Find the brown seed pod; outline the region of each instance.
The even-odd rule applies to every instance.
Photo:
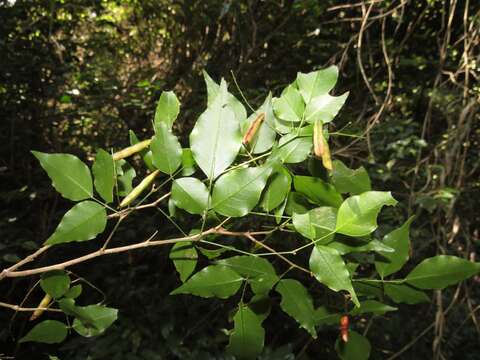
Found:
[[[265,118],[265,113],[260,113],[256,118],[250,125],[248,129],[243,138],[242,143],[245,145],[249,144],[252,140],[253,138],[256,134],[261,124]]]
[[[345,343],[348,342],[349,334],[349,319],[348,315],[343,315],[340,319],[340,336],[341,338]]]
[[[323,132],[323,124],[321,120],[317,120],[314,125],[313,139],[314,147],[314,155],[317,157],[322,159],[322,163],[325,168],[329,170],[333,170],[330,151],[328,143],[325,138]]]

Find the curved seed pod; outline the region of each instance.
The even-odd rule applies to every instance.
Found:
[[[321,120],[316,120],[314,127],[313,137],[314,149],[314,155],[317,157],[322,159],[322,163],[325,168],[329,170],[333,170],[330,151],[328,143],[324,136],[323,131],[323,124]]]
[[[150,145],[151,139],[149,139],[140,142],[136,144],[123,149],[119,151],[114,153],[112,157],[114,161],[115,160],[118,160],[123,159],[132,155],[146,148]]]
[[[250,125],[248,129],[243,138],[242,142],[245,146],[246,145],[250,143],[257,132],[261,124],[265,118],[265,113],[261,112],[257,117]]]
[[[324,151],[324,146],[325,140],[323,136],[323,124],[321,120],[316,120],[314,124],[313,135],[314,151],[314,155],[319,158],[322,158]]]
[[[36,319],[42,315],[45,310],[44,309],[48,307],[52,299],[52,298],[49,294],[45,294],[45,295],[41,301],[38,306],[38,309],[34,311],[29,320],[32,321]]]
[[[128,205],[133,201],[152,183],[155,178],[160,172],[160,170],[155,170],[155,171],[146,177],[123,199],[119,206],[124,207]]]
[[[349,328],[349,318],[347,315],[343,315],[340,319],[340,334],[342,341],[346,342],[344,343],[348,342]]]

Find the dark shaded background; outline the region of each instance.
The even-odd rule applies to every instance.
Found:
[[[336,94],[350,89],[350,97],[335,123],[336,129],[353,136],[334,137],[334,156],[353,166],[363,165],[369,170],[376,188],[392,190],[402,206],[394,213],[386,213],[383,220],[393,228],[413,213],[418,216],[412,228],[413,262],[442,252],[475,259],[479,248],[479,89],[478,81],[480,6],[472,0],[312,1],[131,0],[127,1],[71,0],[0,1],[0,269],[35,250],[48,237],[70,204],[56,194],[47,177],[28,151],[70,152],[89,162],[96,148],[119,148],[128,144],[128,129],[132,129],[142,138],[150,137],[154,106],[162,90],[174,90],[183,103],[174,131],[186,140],[195,118],[207,103],[201,72],[205,68],[216,81],[223,75],[230,84],[230,90],[239,96],[232,79],[231,70],[250,103],[259,106],[269,89],[276,93],[295,78],[297,71],[309,71],[336,63],[342,70]],[[67,359],[222,359],[229,313],[235,302],[166,296],[179,282],[165,248],[112,256],[71,268],[105,293],[106,303],[120,309],[119,320],[101,338],[87,339],[72,335],[60,348],[28,343],[17,347],[14,341],[30,327],[26,315],[18,314],[13,323],[11,310],[0,310],[0,353],[20,359],[47,358],[49,353]],[[386,359],[396,354],[401,359],[480,359],[479,326],[476,314],[480,301],[478,277],[458,287],[435,293],[430,304],[400,307],[399,312],[367,322],[359,318],[355,327],[366,332],[374,347],[372,359]],[[337,329],[323,329],[315,342],[278,308],[266,321],[268,346],[262,359],[336,359],[333,348]],[[153,210],[149,215],[130,219],[121,226],[121,243],[141,240],[158,228],[166,236],[176,229]],[[19,304],[37,279],[6,280],[0,283],[1,301]],[[40,264],[71,257],[95,248],[94,242],[55,248],[47,258],[38,259]],[[25,303],[35,307],[42,295],[37,289]],[[95,301],[103,300],[100,293],[90,288],[84,295]],[[398,353],[414,339],[414,345]]]

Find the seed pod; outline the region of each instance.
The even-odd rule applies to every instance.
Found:
[[[345,343],[348,342],[349,332],[349,319],[348,315],[343,315],[340,319],[340,336],[341,338]]]
[[[45,310],[44,309],[48,307],[52,299],[52,298],[49,294],[45,294],[45,295],[37,307],[38,309],[34,311],[29,320],[32,321],[40,317]]]
[[[124,198],[120,204],[120,207],[124,207],[128,205],[133,201],[152,183],[155,178],[160,172],[159,170],[155,170],[155,171],[146,177]]]
[[[112,160],[118,160],[126,158],[136,153],[137,153],[146,148],[150,145],[151,139],[149,139],[140,142],[136,144],[123,149],[113,154],[112,158],[114,159]]]
[[[261,124],[265,118],[265,113],[260,113],[257,117],[250,125],[248,129],[243,138],[242,142],[245,146],[246,145],[250,143],[257,132]]]
[[[313,139],[314,147],[314,155],[317,157],[322,159],[322,163],[325,168],[329,170],[333,170],[330,151],[328,143],[325,138],[323,132],[323,124],[321,120],[317,120],[314,125]]]

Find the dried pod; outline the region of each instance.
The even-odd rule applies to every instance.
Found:
[[[265,118],[265,113],[260,113],[256,118],[250,125],[248,129],[243,138],[242,143],[245,145],[249,144],[252,140],[253,138],[256,134],[261,124]]]
[[[314,125],[313,133],[314,153],[315,156],[322,159],[322,163],[325,168],[329,170],[333,170],[330,151],[328,143],[325,138],[323,132],[323,124],[321,120],[317,120]]]
[[[348,342],[349,332],[349,319],[348,315],[343,315],[340,319],[340,336],[343,342]]]
[[[150,145],[151,139],[149,139],[140,142],[136,144],[123,149],[113,154],[112,158],[114,159],[112,160],[118,160],[126,158],[136,153],[137,153],[146,148]]]
[[[29,320],[32,321],[36,320],[36,319],[42,315],[45,310],[44,309],[48,307],[52,299],[52,298],[49,294],[45,294],[45,295],[39,304],[36,310],[34,311]]]
[[[146,177],[124,198],[120,204],[120,207],[124,207],[128,205],[133,201],[152,183],[155,178],[160,172],[159,170],[155,170],[155,171]]]

